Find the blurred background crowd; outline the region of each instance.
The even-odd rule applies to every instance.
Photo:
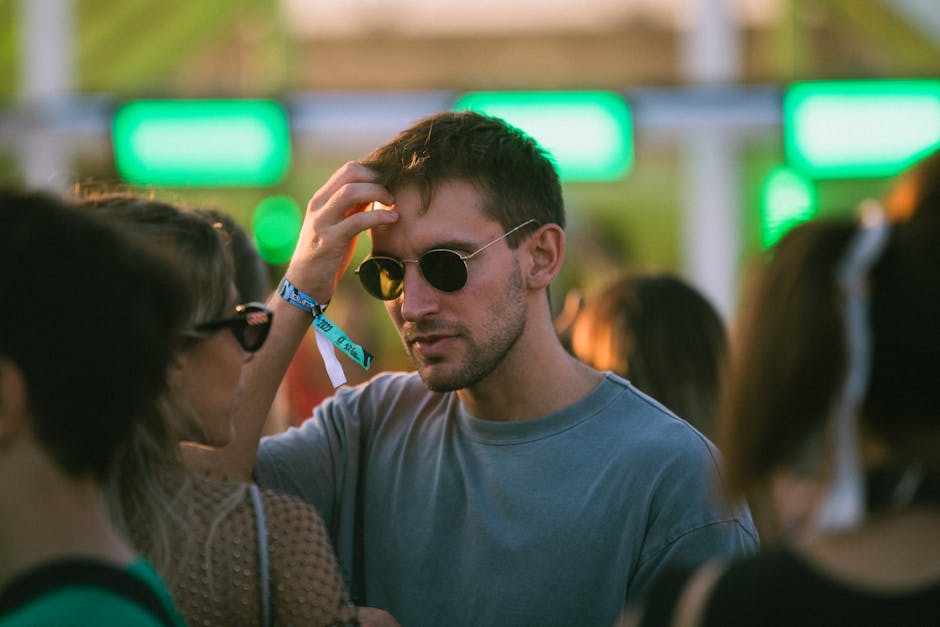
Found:
[[[567,206],[569,247],[562,274],[551,289],[556,312],[597,292],[624,269],[673,273],[701,291],[725,322],[734,314],[747,266],[788,228],[807,218],[845,213],[866,197],[881,197],[893,176],[940,144],[940,15],[935,0],[481,0],[56,0],[0,0],[0,181],[56,189],[123,187],[177,203],[226,212],[254,240],[266,262],[260,281],[273,289],[297,237],[301,214],[312,192],[344,161],[360,157],[420,117],[449,108],[478,108],[506,117],[544,143],[561,167]],[[380,303],[367,299],[350,275],[342,280],[331,317],[377,357],[373,370],[410,368]],[[279,415],[284,423],[300,421],[331,388],[311,337],[290,372]],[[352,365],[345,370],[353,383],[369,374]],[[365,257],[369,243],[360,238],[358,256]]]

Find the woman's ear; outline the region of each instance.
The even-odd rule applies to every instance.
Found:
[[[175,355],[172,359],[167,371],[167,377],[168,385],[171,390],[175,389],[187,375],[187,366],[189,362],[187,351],[177,351]]]
[[[523,245],[528,252],[530,261],[527,268],[525,279],[529,288],[534,289],[542,289],[548,286],[560,271],[566,241],[564,232],[557,224],[547,224],[540,227],[526,239]]]
[[[0,448],[5,447],[21,431],[29,413],[28,398],[28,387],[24,375],[18,366],[8,359],[0,358]]]

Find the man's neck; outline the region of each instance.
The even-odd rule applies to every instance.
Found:
[[[517,345],[498,367],[482,381],[473,386],[458,391],[458,396],[468,412],[473,416],[509,421],[525,420],[544,416],[562,409],[583,398],[601,382],[603,374],[584,364],[568,353],[553,335],[541,342],[529,342],[529,346]]]

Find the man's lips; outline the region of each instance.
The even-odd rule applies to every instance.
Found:
[[[430,334],[428,335],[418,335],[410,337],[407,341],[411,344],[424,345],[431,345],[437,342],[453,337],[453,335],[445,334]]]
[[[448,334],[429,334],[425,335],[418,335],[412,336],[408,339],[408,343],[417,351],[427,356],[433,354],[443,351],[452,343],[456,336]]]

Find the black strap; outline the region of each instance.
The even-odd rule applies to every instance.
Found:
[[[913,505],[940,506],[940,473],[913,465],[899,467],[884,465],[868,472],[866,478],[867,496],[869,508],[873,511]]]
[[[0,594],[0,617],[25,605],[41,595],[57,589],[83,585],[90,585],[109,590],[120,596],[130,599],[153,615],[159,622],[167,627],[177,627],[178,623],[174,621],[166,607],[155,591],[142,580],[122,568],[98,560],[77,558],[57,561],[37,568],[13,580]]]
[[[350,594],[350,600],[356,605],[364,606],[368,605],[365,568],[365,535],[364,528],[365,496],[366,490],[364,486],[367,469],[365,467],[365,438],[360,424],[359,430],[358,465],[357,469],[354,520],[352,581],[348,583]]]
[[[654,584],[648,592],[643,602],[642,619],[639,627],[649,627],[673,624],[675,610],[682,595],[696,570],[692,569],[672,568],[664,571],[656,577]]]

